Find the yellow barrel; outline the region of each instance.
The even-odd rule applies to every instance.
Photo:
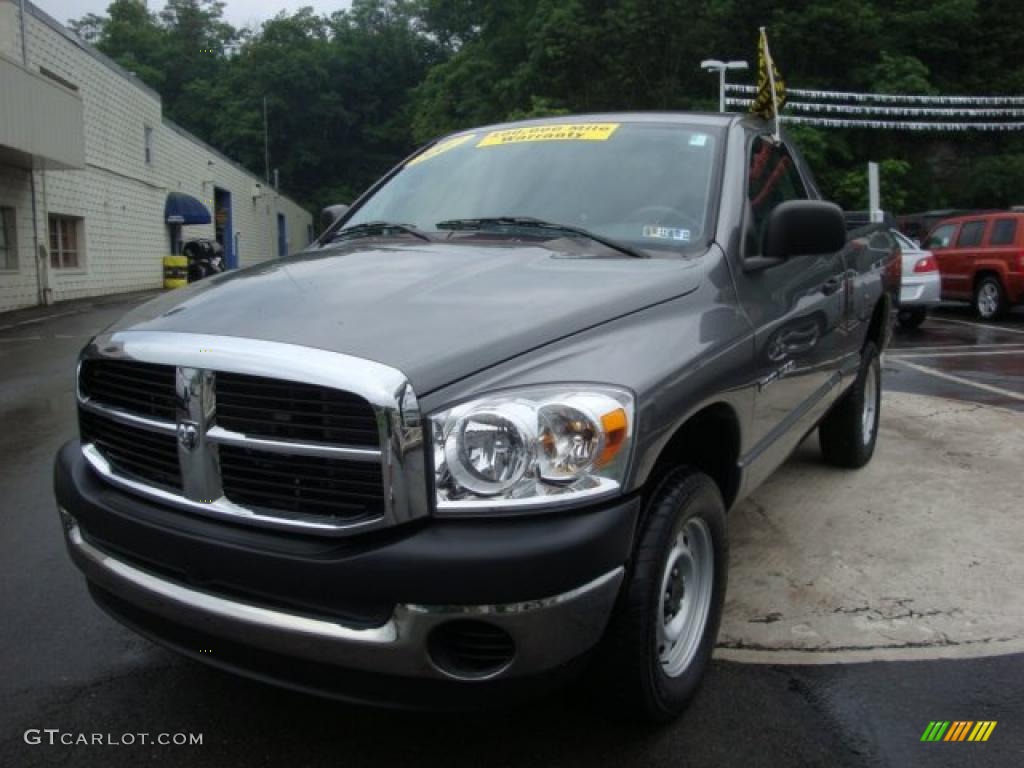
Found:
[[[164,289],[172,289],[182,287],[188,285],[188,258],[185,256],[164,256],[163,261]]]

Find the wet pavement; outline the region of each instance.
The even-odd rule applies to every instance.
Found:
[[[751,664],[717,660],[689,712],[676,723],[657,729],[622,723],[601,709],[594,696],[575,688],[526,708],[504,712],[445,717],[401,714],[354,708],[282,691],[210,670],[167,652],[115,624],[90,603],[83,581],[66,557],[52,497],[50,473],[56,448],[75,433],[72,380],[75,355],[87,338],[121,315],[137,298],[122,297],[0,316],[0,498],[6,525],[0,540],[0,660],[0,766],[166,764],[177,766],[326,765],[336,766],[479,765],[697,766],[702,765],[840,766],[853,765],[1024,765],[1024,654],[971,659],[807,665]],[[885,364],[885,383],[890,389],[1022,410],[1024,401],[1024,316],[1019,312],[1003,324],[977,324],[968,311],[948,307],[915,332],[898,332]],[[26,729],[59,729],[64,733],[107,734],[124,742],[122,734],[202,733],[202,746],[48,746],[26,744]],[[994,720],[999,722],[987,743],[920,743],[921,733],[935,720]]]
[[[1024,411],[1024,308],[1017,308],[999,322],[983,322],[976,319],[971,309],[965,305],[947,304],[933,312],[920,328],[910,330],[897,327],[884,367],[884,385],[887,390],[918,393],[986,404]]]

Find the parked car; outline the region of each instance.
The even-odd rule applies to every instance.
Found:
[[[359,198],[306,252],[202,281],[140,307],[86,345],[76,384],[81,433],[57,455],[54,484],[67,544],[97,603],[128,626],[194,659],[282,685],[351,700],[439,708],[532,693],[586,669],[614,708],[662,721],[678,713],[693,694],[711,658],[725,597],[728,560],[725,512],[768,477],[815,427],[826,461],[846,468],[866,465],[875,450],[881,404],[880,354],[888,342],[896,286],[886,279],[895,253],[847,249],[842,211],[820,199],[810,172],[789,140],[775,142],[769,125],[750,116],[672,113],[551,118],[462,131],[422,149]]]
[[[1024,213],[1008,211],[948,219],[938,224],[926,238],[925,247],[933,252],[940,270],[943,300],[972,301],[979,316],[984,319],[998,319],[1012,306],[1024,301]]]
[[[970,215],[979,215],[994,212],[990,209],[948,209],[938,209],[902,215],[896,218],[896,228],[904,235],[915,240],[923,241],[936,224],[945,219]]]
[[[937,262],[933,254],[929,251],[924,249],[917,243],[896,230],[892,230],[891,234],[895,239],[902,255],[901,282],[897,318],[901,326],[912,329],[918,327],[925,321],[929,308],[941,303],[941,280]]]

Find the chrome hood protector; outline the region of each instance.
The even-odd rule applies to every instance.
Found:
[[[109,330],[210,334],[276,342],[341,353],[387,365],[404,373],[420,397],[442,386],[553,341],[696,290],[702,279],[702,259],[680,257],[640,259],[557,249],[560,239],[546,244],[472,242],[347,244],[297,255],[214,277],[165,295],[134,310]]]

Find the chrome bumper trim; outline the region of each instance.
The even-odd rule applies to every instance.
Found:
[[[377,628],[359,628],[228,599],[178,584],[119,560],[86,541],[74,517],[61,508],[67,545],[73,560],[91,582],[146,611],[182,625],[197,627],[203,632],[276,653],[347,668],[403,676],[452,680],[453,676],[433,665],[427,652],[427,639],[432,629],[448,620],[471,617],[485,619],[509,632],[517,645],[513,662],[488,679],[539,673],[569,661],[598,643],[610,616],[625,572],[621,566],[571,591],[541,599],[499,605],[396,605],[389,620]]]

